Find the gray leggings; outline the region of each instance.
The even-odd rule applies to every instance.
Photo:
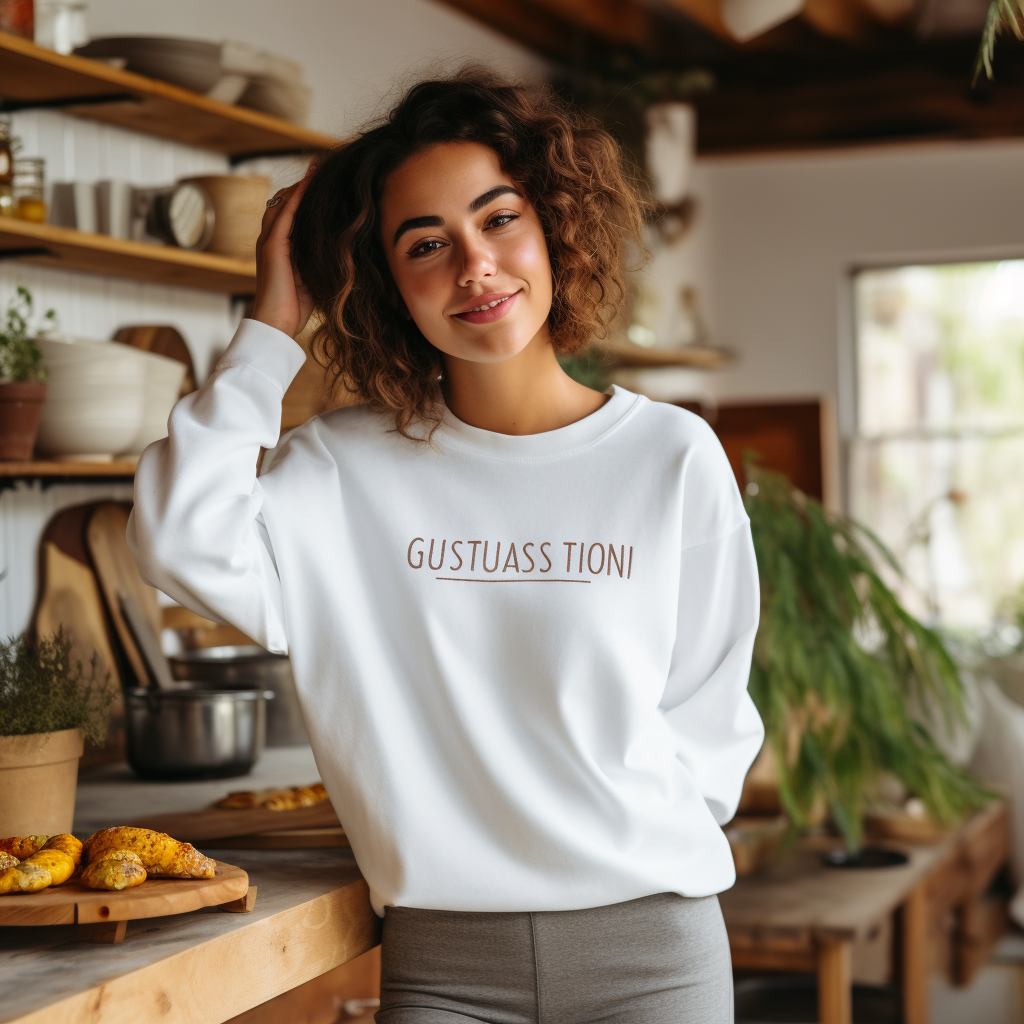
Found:
[[[666,892],[623,903],[576,911],[481,913],[386,907],[383,926],[381,1008],[374,1019],[380,1024],[565,1024],[733,1024],[733,991],[729,945],[717,897],[690,898]]]

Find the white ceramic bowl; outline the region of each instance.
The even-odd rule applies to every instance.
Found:
[[[136,349],[129,350],[142,361],[145,375],[143,406],[139,431],[125,450],[128,454],[140,454],[150,444],[167,436],[167,421],[173,406],[177,402],[186,371],[185,365],[178,361],[158,354]]]
[[[127,450],[139,433],[142,424],[146,374],[144,362],[128,347],[102,342],[57,340],[53,338],[41,338],[37,341],[49,373],[46,401],[42,411],[37,447],[42,455],[78,458],[105,458]]]

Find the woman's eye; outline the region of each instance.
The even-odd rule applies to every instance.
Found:
[[[487,227],[501,227],[519,218],[518,215],[510,212],[503,212],[495,215],[487,222]]]
[[[421,256],[430,254],[446,244],[439,240],[436,239],[432,240],[426,240],[416,245],[408,251],[408,255],[413,256]]]

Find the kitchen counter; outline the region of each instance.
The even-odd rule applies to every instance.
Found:
[[[379,923],[369,904],[368,889],[347,849],[220,851],[203,845],[203,852],[243,868],[258,891],[254,910],[247,914],[225,913],[213,908],[177,915],[129,922],[124,942],[110,945],[78,941],[75,926],[0,927],[0,1024],[136,1024],[158,1020],[165,1024],[217,1024],[355,958],[379,942]],[[79,784],[74,830],[82,838],[99,828],[124,823],[145,815],[203,809],[230,790],[310,783],[320,777],[309,747],[267,749],[249,777],[189,783],[142,782],[123,764],[83,772]]]

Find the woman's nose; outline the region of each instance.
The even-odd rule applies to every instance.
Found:
[[[475,240],[464,243],[462,247],[462,261],[458,281],[459,286],[466,287],[496,273],[496,265],[493,255],[487,246]]]

